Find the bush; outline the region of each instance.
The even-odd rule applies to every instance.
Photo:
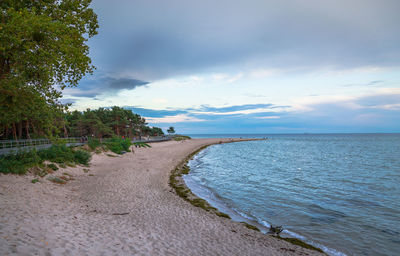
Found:
[[[25,174],[29,168],[40,165],[46,160],[57,163],[64,169],[66,163],[70,164],[77,163],[81,164],[88,165],[91,157],[90,153],[86,151],[82,150],[78,150],[74,151],[72,148],[68,147],[64,144],[54,144],[49,148],[38,151],[34,150],[36,149],[30,151],[17,153],[17,154],[0,157],[0,172],[2,173]],[[59,168],[54,164],[50,164],[46,166],[54,171]]]
[[[128,139],[123,139],[120,137],[115,137],[108,139],[104,144],[106,145],[109,150],[117,154],[121,154],[123,150],[128,152],[130,151],[129,149],[132,144],[130,140]]]
[[[143,142],[136,142],[134,143],[133,143],[135,147],[142,148],[142,147],[145,148],[147,147],[148,148],[152,147],[148,144]]]
[[[75,158],[72,149],[68,147],[64,144],[58,145],[60,144],[55,144],[50,147],[50,148],[39,151],[39,155],[42,160],[49,160],[53,162],[59,163],[74,162]]]
[[[177,135],[172,138],[176,141],[180,141],[184,140],[191,139],[191,137],[183,135]]]
[[[74,158],[75,162],[85,165],[88,165],[91,157],[90,153],[86,151],[82,150],[78,150],[74,152]]]
[[[0,171],[1,173],[24,174],[26,173],[28,168],[39,164],[43,162],[37,154],[36,150],[31,150],[33,151],[25,151],[10,155],[4,156],[0,158]]]
[[[89,138],[88,141],[88,145],[90,148],[90,149],[94,150],[98,147],[101,146],[100,140],[96,138]]]
[[[46,166],[48,167],[54,171],[57,171],[59,168],[53,163],[49,164]]]

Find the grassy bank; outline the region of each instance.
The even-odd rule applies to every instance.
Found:
[[[7,173],[23,175],[30,171],[34,174],[42,177],[49,173],[58,169],[57,165],[61,167],[80,165],[88,166],[91,158],[91,153],[94,152],[98,153],[109,150],[117,154],[121,154],[125,152],[129,152],[132,144],[129,139],[123,139],[120,137],[115,137],[104,140],[102,144],[99,139],[89,139],[87,146],[77,147],[68,147],[62,140],[54,143],[52,146],[46,149],[38,150],[34,149],[29,151],[20,151],[15,154],[12,154],[0,157],[0,173],[9,174]]]

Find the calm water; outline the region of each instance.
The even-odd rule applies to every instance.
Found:
[[[256,141],[214,145],[202,151],[190,162],[191,172],[185,178],[188,185],[194,192],[237,219],[246,218],[266,227],[270,225],[283,225],[286,234],[300,238],[320,247],[332,255],[400,255],[400,134],[344,134],[336,135],[260,135],[256,137],[268,137],[268,141]]]

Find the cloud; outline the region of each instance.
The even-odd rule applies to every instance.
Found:
[[[149,82],[136,79],[128,78],[121,78],[105,77],[100,78],[95,78],[93,79],[87,78],[81,81],[78,88],[66,88],[63,94],[78,97],[87,97],[92,98],[99,95],[106,93],[115,93],[121,90],[126,89],[134,89],[138,87],[148,86]]]
[[[249,104],[224,107],[202,106],[193,108],[174,110],[156,110],[133,108],[133,111],[137,110],[144,115],[149,122],[154,125],[161,124],[168,126],[173,126],[181,133],[275,133],[334,132],[399,132],[400,122],[400,91],[396,89],[377,91],[373,94],[367,94],[350,97],[333,96],[316,99],[312,96],[308,101],[304,100],[297,106],[282,106],[271,104]]]
[[[269,70],[295,68],[299,67],[313,69],[324,67],[335,69],[344,69],[362,67],[391,67],[400,65],[400,35],[398,31],[400,2],[396,0],[378,1],[379,0],[328,1],[310,0],[306,4],[301,0],[284,1],[260,0],[213,1],[209,0],[198,1],[162,0],[149,1],[145,0],[122,0],[115,4],[107,0],[99,0],[92,3],[93,7],[98,15],[100,24],[99,34],[89,41],[94,62],[104,70],[113,73],[128,72],[134,77],[150,81],[175,76],[209,71],[219,73],[227,68],[238,70],[262,68],[253,75],[270,75]]]
[[[347,84],[343,85],[343,87],[347,87],[360,86],[366,86],[377,87],[381,86],[386,82],[383,80],[374,80],[366,83],[352,84]]]
[[[186,122],[184,123],[193,122],[202,122],[206,121],[206,120],[190,116],[189,116],[185,114],[177,114],[179,115],[161,117],[159,118],[146,118],[146,121],[157,124],[160,123],[179,123]]]
[[[63,104],[72,104],[76,102],[78,100],[74,99],[67,98],[63,98],[59,100],[61,101],[60,102]]]
[[[270,108],[275,106],[272,104],[246,104],[244,105],[237,105],[225,107],[213,107],[204,105],[197,109],[200,112],[205,112],[224,113],[240,111],[248,110],[261,109]]]
[[[126,106],[125,109],[129,109],[138,114],[142,116],[148,118],[146,119],[153,118],[162,118],[170,116],[184,115],[188,113],[188,111],[186,110],[179,110],[181,109],[175,110],[159,110],[143,108],[140,107]]]

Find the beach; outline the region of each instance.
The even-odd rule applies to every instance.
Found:
[[[44,178],[34,184],[30,181],[36,177],[30,175],[19,176],[11,175],[0,175],[0,255],[7,255],[320,255],[320,253],[303,248],[247,228],[243,224],[221,217],[192,205],[178,196],[168,183],[171,172],[186,157],[198,149],[207,145],[223,142],[230,142],[231,139],[195,139],[183,141],[170,141],[151,144],[152,148],[134,148],[134,152],[129,152],[120,156],[109,156],[105,153],[93,155],[90,167],[77,166],[58,170],[53,175],[68,174],[72,179],[62,185],[53,183]]]

